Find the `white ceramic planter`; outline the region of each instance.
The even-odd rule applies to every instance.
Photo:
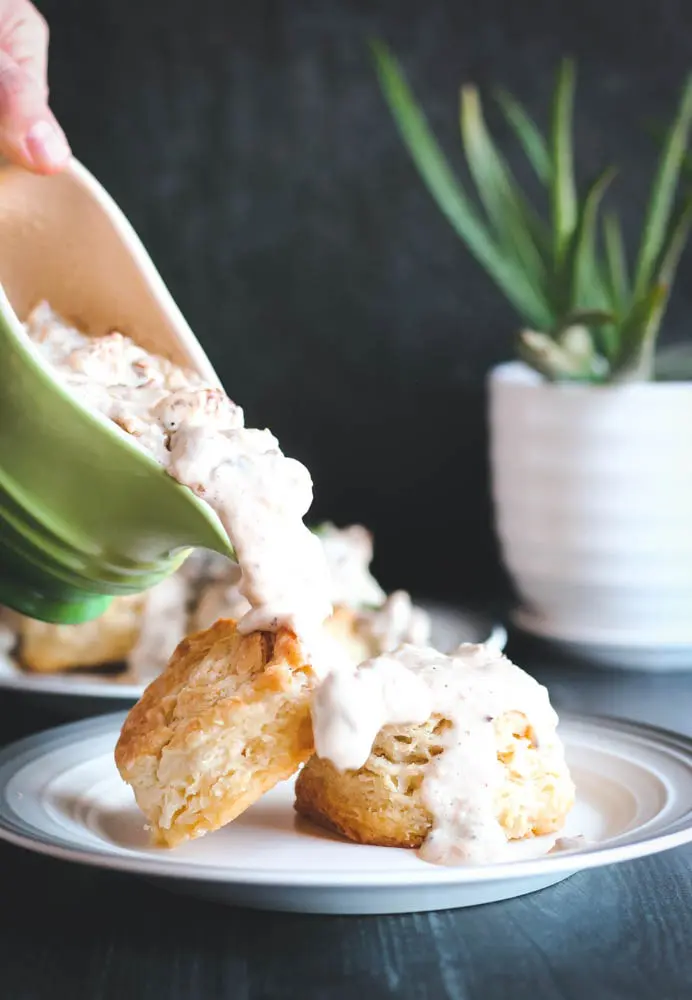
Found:
[[[491,467],[497,530],[505,563],[527,613],[545,634],[567,642],[653,647],[662,644],[692,644],[692,383],[647,383],[608,387],[549,385],[521,362],[497,366],[490,376]]]

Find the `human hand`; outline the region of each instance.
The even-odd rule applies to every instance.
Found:
[[[49,32],[46,22],[29,0],[0,0],[0,153],[10,161],[38,173],[46,174],[55,173],[65,166],[70,155],[70,148],[63,132],[48,106],[47,65]]]

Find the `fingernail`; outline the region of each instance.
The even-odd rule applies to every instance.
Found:
[[[43,169],[50,169],[62,166],[70,155],[70,148],[60,129],[46,120],[40,120],[33,125],[27,134],[26,139],[27,150],[36,167]]]

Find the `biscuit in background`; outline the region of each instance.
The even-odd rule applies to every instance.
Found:
[[[324,626],[330,637],[337,641],[339,645],[354,664],[358,664],[374,655],[376,651],[375,645],[359,627],[359,612],[345,606],[335,607],[333,613],[326,621]]]
[[[116,597],[98,619],[78,624],[67,625],[42,622],[12,612],[7,620],[10,627],[14,629],[17,637],[15,655],[27,670],[42,673],[53,673],[71,669],[99,667],[124,662],[139,638],[141,617],[146,597],[141,595]]]

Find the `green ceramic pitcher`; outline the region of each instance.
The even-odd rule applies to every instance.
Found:
[[[109,420],[86,409],[57,383],[26,335],[21,322],[36,303],[44,299],[87,332],[98,336],[116,327],[149,350],[202,373],[213,384],[219,384],[212,367],[174,303],[138,238],[116,205],[82,166],[73,161],[63,174],[41,179],[8,165],[0,165],[0,493],[0,602],[34,618],[72,624],[100,615],[114,595],[143,591],[177,569],[192,547],[206,547],[234,557],[229,540],[216,515],[187,488],[180,485]]]

